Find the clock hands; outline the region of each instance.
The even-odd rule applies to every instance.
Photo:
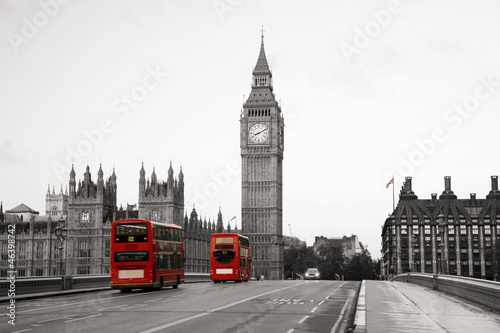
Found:
[[[254,133],[252,137],[254,137],[266,131],[268,129],[264,129],[264,130],[259,131],[261,132]]]

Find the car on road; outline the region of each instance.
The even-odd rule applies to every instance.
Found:
[[[320,279],[320,274],[317,268],[308,268],[305,274],[305,279],[307,280],[311,279],[318,280]]]

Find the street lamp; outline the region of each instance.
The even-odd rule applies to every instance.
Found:
[[[60,255],[59,262],[59,266],[58,271],[59,269],[58,275],[62,275],[63,267],[63,241],[66,239],[67,235],[67,230],[65,227],[65,221],[63,217],[61,216],[59,220],[59,224],[55,229],[55,234],[57,237],[59,241],[59,248],[58,246],[59,252],[59,257]]]
[[[440,261],[441,265],[441,272],[439,273],[446,274],[446,268],[444,255],[445,241],[444,243],[445,228],[446,224],[444,214],[440,214],[437,216],[439,231],[441,235],[441,241],[439,245],[440,245],[441,249],[441,257]]]

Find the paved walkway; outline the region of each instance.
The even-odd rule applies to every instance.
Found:
[[[354,332],[384,333],[395,332],[410,332],[414,333],[423,332],[427,333],[440,332],[447,332],[451,333],[460,332],[489,333],[500,332],[500,314],[471,304],[464,301],[434,290],[406,282],[374,281],[364,281],[359,296],[355,320],[356,327]]]

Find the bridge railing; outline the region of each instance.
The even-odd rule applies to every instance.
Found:
[[[13,290],[16,295],[25,295],[25,294],[76,289],[80,289],[103,288],[110,287],[110,275],[81,275],[77,276],[61,276],[39,277],[15,277],[14,281],[8,278],[0,278],[0,297],[9,294],[9,290]],[[206,273],[185,273],[185,282],[210,282],[210,275]]]
[[[499,311],[500,311],[500,282],[464,277],[449,275],[438,275],[419,273],[406,273],[395,277],[394,280],[418,284],[430,288],[463,298]]]
[[[15,277],[15,280],[7,279],[4,278],[0,279],[0,295],[7,295],[10,290],[14,290],[15,294],[19,295],[33,293],[51,291],[56,291],[74,289],[109,287],[110,285],[110,275],[83,275],[81,276],[61,276],[39,277]]]

